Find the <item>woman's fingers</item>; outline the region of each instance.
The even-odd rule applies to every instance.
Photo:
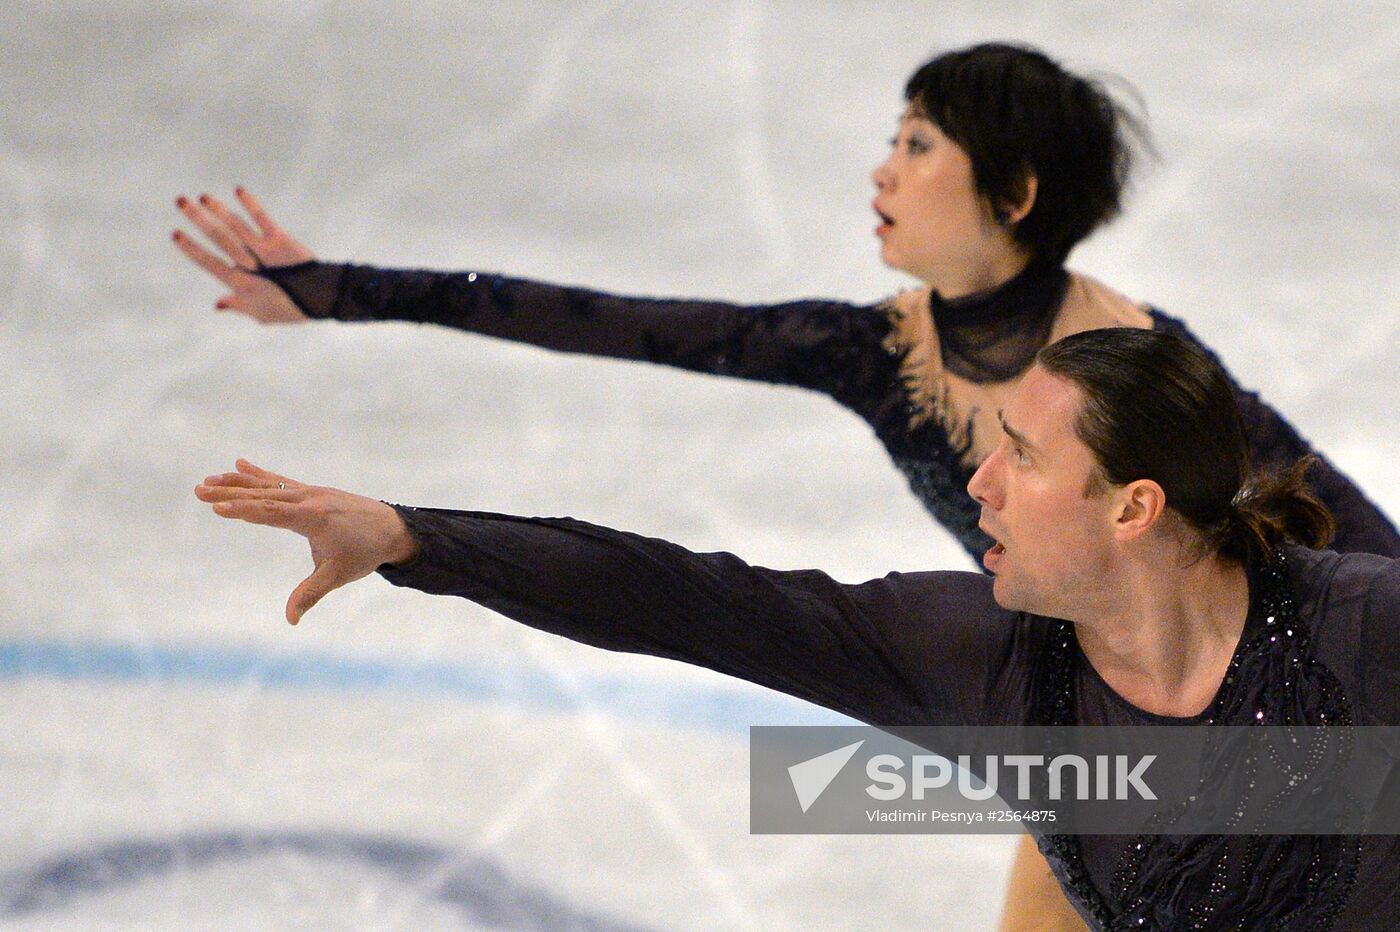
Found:
[[[237,201],[252,220],[252,224],[235,208],[208,194],[201,194],[196,201],[182,196],[175,201],[181,212],[231,260],[234,268],[255,275],[265,268],[279,268],[314,260],[316,255],[285,232],[268,214],[257,198],[241,187],[234,190]],[[239,301],[248,305],[244,312],[264,322],[293,322],[306,318],[289,300],[280,302],[265,295],[248,295],[236,290],[235,301],[226,306],[238,308]],[[199,255],[185,247],[198,245],[181,233],[176,239],[190,256],[212,272],[212,268],[195,257]],[[271,305],[286,304],[280,308]]]
[[[235,266],[215,256],[196,242],[181,230],[177,230],[172,233],[172,238],[179,249],[198,266],[229,287],[236,287],[236,278],[241,271]]]
[[[260,236],[242,217],[232,211],[217,198],[208,194],[202,194],[199,199],[199,203],[204,207],[239,238],[242,243],[251,251]]]
[[[240,203],[253,219],[265,236],[273,236],[281,232],[280,226],[270,217],[257,198],[240,185],[235,190],[235,195]]]
[[[231,259],[236,266],[246,270],[255,269],[259,264],[257,259],[247,244],[238,238],[224,221],[208,208],[207,195],[203,195],[198,203],[183,196],[177,198],[176,204],[179,209],[193,224]]]

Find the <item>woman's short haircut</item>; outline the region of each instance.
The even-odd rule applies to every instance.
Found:
[[[1027,46],[992,43],[941,54],[918,68],[906,84],[905,97],[914,112],[932,121],[969,155],[978,189],[999,222],[1026,198],[1028,178],[1035,176],[1037,189],[1031,211],[1011,228],[1012,236],[1038,262],[1062,264],[1075,245],[1120,212],[1124,190],[1138,150],[1152,151],[1145,123],[1109,94],[1102,82],[1074,75],[1043,53]]]

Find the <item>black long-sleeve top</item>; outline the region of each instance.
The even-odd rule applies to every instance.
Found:
[[[911,417],[914,406],[898,357],[888,348],[891,325],[888,305],[856,305],[830,300],[803,300],[771,305],[745,306],[715,301],[626,297],[590,290],[484,273],[394,270],[365,266],[311,262],[262,272],[280,285],[309,316],[353,321],[397,320],[436,324],[561,351],[660,363],[695,371],[802,387],[825,393],[869,423],[921,502],[976,559],[992,543],[977,526],[979,510],[965,490],[975,466],[934,417],[916,424]],[[1400,557],[1400,532],[1350,480],[1323,458],[1308,478],[1338,522],[1335,550]],[[1256,465],[1289,464],[1313,450],[1291,425],[1260,398],[1233,383]],[[1150,314],[1155,328],[1199,343],[1182,322],[1154,309]]]
[[[816,570],[780,571],[751,566],[729,553],[692,553],[677,545],[575,521],[398,507],[421,552],[408,566],[380,568],[390,582],[432,593],[462,596],[526,624],[602,648],[656,655],[708,667],[882,726],[1060,724],[1400,724],[1400,560],[1289,548],[1274,576],[1250,569],[1251,610],[1225,682],[1206,712],[1188,719],[1168,719],[1139,710],[1114,692],[1090,667],[1066,622],[1002,609],[992,599],[992,579],[964,571],[897,574],[850,586]],[[1129,875],[1122,874],[1127,839],[1042,836],[1037,840],[1069,897],[1093,928],[1192,929],[1185,910],[1214,898],[1207,928],[1400,928],[1400,837],[1268,839],[1262,853],[1243,838],[1208,839],[1204,848],[1185,853],[1173,841],[1150,844]],[[1279,605],[1292,617],[1281,625]]]

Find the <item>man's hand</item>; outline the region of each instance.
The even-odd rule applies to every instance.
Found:
[[[222,252],[222,256],[209,251],[180,229],[172,233],[175,244],[194,263],[231,290],[216,302],[216,309],[235,311],[263,323],[296,323],[308,319],[285,292],[274,283],[256,273],[260,268],[289,266],[314,259],[314,254],[279,226],[251,193],[239,187],[234,193],[253,224],[207,193],[194,200],[181,196],[176,201],[178,209]]]
[[[417,556],[419,548],[396,511],[382,502],[335,489],[303,484],[263,469],[241,459],[236,462],[236,472],[210,476],[194,489],[197,498],[212,505],[216,515],[287,529],[308,538],[315,570],[294,589],[286,606],[286,619],[293,625],[327,593],[363,577],[387,563],[405,563]]]

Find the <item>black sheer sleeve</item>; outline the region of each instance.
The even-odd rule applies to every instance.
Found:
[[[350,321],[397,320],[436,324],[561,351],[666,364],[691,370],[811,388],[842,398],[862,356],[879,349],[879,334],[869,330],[889,327],[882,312],[833,301],[810,300],[751,307],[712,301],[623,297],[596,291],[483,273],[393,270],[362,266],[309,262],[260,272],[280,286],[309,317]]]
[[[605,649],[657,655],[694,664],[763,685],[877,725],[983,723],[1003,686],[1003,668],[1022,617],[998,609],[991,597],[991,580],[978,574],[949,572],[895,574],[860,585],[845,585],[816,570],[780,571],[751,566],[728,553],[695,554],[677,545],[563,518],[541,519],[396,506],[421,548],[420,557],[405,567],[382,567],[380,572],[392,583],[431,593],[461,596],[525,624]]]
[[[1338,552],[1370,553],[1400,559],[1400,532],[1381,510],[1362,493],[1353,482],[1310,446],[1286,420],[1260,398],[1258,393],[1243,389],[1230,377],[1241,412],[1254,463],[1258,466],[1287,465],[1308,454],[1317,455],[1319,463],[1307,474],[1310,485],[1335,518],[1337,525],[1336,537],[1330,546]],[[1157,311],[1152,311],[1158,329],[1170,332],[1203,346],[1182,322]],[[1207,352],[1219,363],[1218,357],[1206,347]]]

